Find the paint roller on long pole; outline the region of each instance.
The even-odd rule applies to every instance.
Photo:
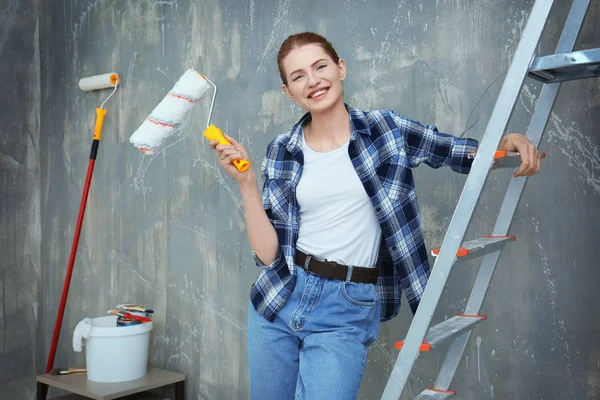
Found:
[[[96,158],[101,137],[104,120],[107,110],[103,107],[109,99],[113,96],[117,89],[120,82],[118,74],[114,73],[109,73],[100,75],[84,78],[79,81],[79,85],[80,89],[87,92],[90,91],[113,88],[112,92],[96,111],[96,117],[95,126],[89,159],[87,173],[82,195],[76,227],[73,240],[59,308],[57,315],[51,347],[46,368],[46,374],[52,371],[66,304],[78,245],[90,187]]]
[[[180,126],[183,120],[196,103],[197,104],[211,86],[214,90],[207,123],[204,135],[208,140],[216,140],[221,144],[231,144],[224,136],[221,130],[210,123],[214,107],[217,91],[217,87],[211,80],[192,69],[185,72],[174,86],[139,127],[130,137],[130,142],[145,154],[150,155],[159,150],[167,138],[173,134]],[[250,166],[250,161],[242,159],[237,159],[232,162],[239,172],[245,172]]]

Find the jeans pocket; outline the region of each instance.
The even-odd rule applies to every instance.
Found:
[[[377,291],[375,285],[366,283],[347,282],[345,281],[341,283],[341,290],[344,297],[347,301],[354,305],[373,308],[377,305],[378,297]]]

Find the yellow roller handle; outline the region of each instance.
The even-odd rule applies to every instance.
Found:
[[[104,118],[106,114],[107,110],[99,108],[97,108],[96,111],[96,117],[97,115],[93,139],[96,140],[100,140],[103,126]]]
[[[204,135],[209,141],[215,140],[219,142],[219,144],[232,145],[223,135],[222,131],[218,127],[211,125],[204,131]],[[233,161],[234,166],[238,169],[239,172],[243,172],[247,170],[250,166],[250,162],[247,160],[241,159],[237,159]]]

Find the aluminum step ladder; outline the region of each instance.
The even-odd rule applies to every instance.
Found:
[[[544,83],[540,96],[527,131],[527,136],[534,145],[538,146],[556,97],[561,82],[571,80],[600,76],[600,49],[572,51],[589,5],[589,0],[574,0],[556,49],[556,54],[536,57],[536,49],[553,3],[551,0],[537,0],[534,4],[479,147],[441,248],[433,251],[436,258],[429,281],[405,340],[396,344],[400,352],[382,396],[382,400],[395,400],[400,398],[407,382],[414,364],[420,352],[430,350],[443,342],[451,342],[434,385],[420,393],[415,399],[422,400],[438,400],[451,398],[457,394],[449,388],[474,327],[487,318],[479,313],[502,250],[506,244],[517,239],[507,235],[526,182],[526,177],[511,178],[491,236],[469,241],[461,245],[486,180],[492,167],[513,168],[519,165],[519,154],[496,151],[514,108],[524,81],[528,76]],[[469,298],[463,313],[430,327],[432,318],[453,265],[458,261],[482,256],[483,258]]]

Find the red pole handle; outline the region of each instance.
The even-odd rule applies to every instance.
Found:
[[[96,122],[89,160],[87,172],[80,205],[78,217],[65,278],[54,330],[50,351],[47,362],[46,369],[46,373],[50,373],[53,368],[57,347],[63,320],[66,303],[70,286],[79,241],[86,208],[87,201],[95,164],[96,157],[99,145],[103,121],[107,110],[101,109],[97,109]],[[44,399],[47,394],[47,385],[44,395]]]

